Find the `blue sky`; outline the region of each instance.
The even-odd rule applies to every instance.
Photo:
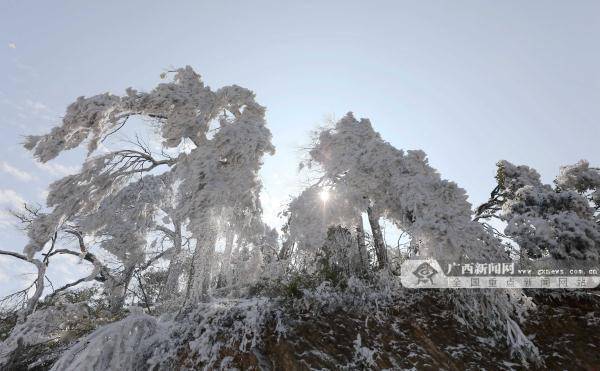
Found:
[[[597,165],[600,161],[600,72],[600,2],[490,1],[217,1],[104,1],[100,2],[3,0],[0,6],[0,208],[13,207],[23,200],[43,202],[45,189],[51,181],[77,169],[85,154],[75,150],[41,166],[20,145],[23,135],[45,133],[59,121],[67,105],[79,96],[108,91],[121,94],[128,85],[143,91],[157,85],[162,71],[190,64],[213,89],[234,83],[256,91],[258,101],[268,108],[267,117],[278,153],[267,159],[261,173],[265,186],[263,197],[267,221],[277,226],[277,211],[302,185],[295,169],[312,130],[322,123],[325,117],[340,117],[351,110],[359,117],[368,117],[384,138],[400,149],[423,149],[443,177],[453,180],[468,191],[472,203],[481,203],[494,185],[495,164],[500,158],[535,167],[549,183],[561,166],[585,158]],[[27,270],[10,258],[0,257],[0,295],[28,280]],[[0,213],[0,249],[20,250],[26,240],[4,213]],[[54,276],[77,276],[81,271],[58,264]]]

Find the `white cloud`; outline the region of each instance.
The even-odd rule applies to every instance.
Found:
[[[43,189],[45,190],[41,190],[38,195],[41,200],[44,201],[47,199],[49,192],[47,189]]]
[[[0,229],[9,228],[11,228],[15,226],[15,220],[13,215],[9,212],[5,210],[0,209]]]
[[[62,176],[71,175],[78,172],[78,168],[74,166],[67,166],[56,163],[43,163],[35,161],[36,166],[41,169],[53,175],[58,176]]]
[[[3,172],[13,176],[14,177],[22,181],[30,181],[35,179],[35,177],[27,172],[23,170],[21,170],[3,161],[0,161],[0,172]]]
[[[29,99],[26,99],[25,102],[29,107],[36,111],[48,111],[48,107],[44,104],[38,101],[33,101]]]
[[[15,221],[13,215],[8,211],[9,209],[18,210],[22,210],[24,205],[25,201],[17,192],[11,189],[0,189],[0,228],[7,227],[12,227]]]
[[[0,103],[14,109],[18,111],[23,111],[24,109],[22,106],[16,103],[10,99],[8,98],[2,98],[1,100],[0,98]]]
[[[0,205],[7,206],[11,208],[22,208],[25,202],[23,198],[15,191],[11,189],[0,189]]]
[[[27,287],[32,283],[35,278],[35,267],[32,265],[15,258],[7,256],[0,256],[0,298]],[[15,249],[11,249],[4,246],[3,247],[10,251],[18,251]]]
[[[16,49],[16,44],[11,42],[11,43],[8,44],[8,47],[12,49]]]
[[[9,277],[5,272],[4,273],[0,267],[0,282],[5,283],[3,282],[8,282],[9,278]]]

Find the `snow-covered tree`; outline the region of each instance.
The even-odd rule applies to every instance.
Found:
[[[106,93],[87,98],[81,97],[69,106],[61,125],[53,128],[49,134],[27,137],[25,145],[42,162],[50,161],[64,151],[78,147],[87,140],[88,157],[80,172],[57,181],[51,185],[47,200],[47,211],[36,211],[32,216],[24,218],[29,241],[22,254],[2,252],[37,265],[39,273],[35,292],[27,304],[28,312],[33,311],[44,290],[44,274],[50,258],[58,253],[79,256],[93,264],[94,268],[89,277],[67,285],[65,289],[86,280],[96,280],[104,283],[105,291],[115,311],[121,309],[134,273],[147,268],[161,258],[171,261],[162,297],[169,300],[178,290],[180,278],[184,271],[184,239],[188,247],[195,246],[187,288],[188,295],[193,301],[205,297],[210,285],[216,240],[226,231],[215,228],[217,224],[239,224],[237,230],[261,220],[259,196],[261,185],[258,175],[263,155],[275,152],[264,118],[265,109],[254,101],[254,92],[234,85],[212,91],[189,66],[173,71],[173,82],[162,83],[148,93],[128,88],[123,96]],[[134,116],[142,117],[158,128],[163,148],[158,155],[140,140],[120,149],[97,154],[100,143],[123,127]],[[65,235],[74,239],[78,250],[56,245],[64,242]],[[161,245],[160,250],[150,239],[158,236],[170,241],[170,246]]]
[[[590,205],[594,210],[594,216],[597,224],[600,224],[600,168],[590,167],[588,161],[582,160],[573,165],[562,166],[560,169],[559,174],[555,180],[555,183],[558,190],[571,190],[576,191],[586,197],[590,203]]]
[[[575,165],[562,167],[555,181],[556,187],[542,183],[540,176],[535,170],[526,166],[516,166],[507,161],[499,161],[496,179],[498,183],[492,193],[489,201],[479,207],[477,211],[477,219],[496,217],[507,223],[503,234],[517,243],[523,256],[536,259],[548,256],[557,259],[600,259],[600,227],[598,223],[598,186],[600,182],[600,171],[589,167],[587,161],[581,161]]]
[[[327,228],[332,225],[362,225],[361,213],[367,213],[379,267],[387,266],[387,253],[381,233],[380,218],[385,217],[410,234],[412,247],[422,256],[443,259],[484,259],[504,257],[504,250],[500,243],[479,224],[471,220],[472,211],[465,192],[454,183],[443,179],[428,163],[424,152],[417,150],[404,152],[385,142],[366,119],[356,120],[350,112],[335,124],[333,128],[321,131],[310,153],[309,166],[317,165],[322,174],[320,183],[331,188],[331,205],[325,205],[325,211],[334,215],[325,220],[319,216],[322,208],[313,207],[307,202],[318,203],[317,189],[308,189],[291,204],[289,234],[292,239],[296,230],[306,229],[305,235],[323,239]],[[306,208],[309,212],[301,212],[302,208]]]

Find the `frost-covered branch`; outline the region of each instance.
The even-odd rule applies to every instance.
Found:
[[[66,284],[63,286],[55,290],[50,294],[46,297],[46,300],[50,300],[58,294],[78,285],[84,282],[90,281],[90,277],[83,277],[73,282]]]
[[[17,253],[9,251],[0,250],[0,255],[5,255],[14,257],[32,264],[36,267],[37,271],[37,276],[35,280],[31,285],[35,285],[35,290],[31,297],[27,301],[25,309],[25,313],[28,314],[34,311],[41,296],[43,292],[44,288],[44,279],[47,267],[47,263],[43,262],[38,259],[28,257],[22,254]],[[26,291],[30,290],[28,288]]]
[[[5,255],[14,257],[18,259],[20,259],[27,262],[30,262],[30,259],[24,255],[19,253],[14,252],[12,251],[0,250],[0,255]]]

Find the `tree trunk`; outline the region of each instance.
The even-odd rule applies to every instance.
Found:
[[[47,266],[44,262],[37,259],[30,259],[31,262],[36,265],[38,271],[37,278],[35,284],[36,289],[34,293],[31,298],[27,302],[26,311],[26,315],[31,314],[36,308],[39,300],[44,290],[44,286],[45,274]]]
[[[226,235],[225,247],[219,275],[219,287],[224,287],[228,285],[231,285],[232,281],[231,257],[234,240],[235,235],[233,231],[229,230]]]
[[[189,288],[190,292],[189,296],[192,303],[208,301],[211,278],[211,271],[216,239],[214,235],[210,235],[198,240],[192,264],[193,266],[193,275],[191,278],[191,283]]]
[[[279,259],[282,260],[289,258],[293,248],[294,244],[291,240],[292,239],[286,239],[283,243],[282,247],[279,253]]]
[[[183,271],[182,241],[181,224],[179,223],[175,223],[175,232],[173,236],[174,252],[169,265],[167,278],[163,291],[160,296],[165,300],[169,300],[170,299],[179,292],[179,279]]]
[[[212,243],[206,247],[206,255],[202,265],[202,276],[201,295],[200,299],[206,302],[209,296],[210,285],[212,277],[212,273],[211,271],[213,262],[215,247],[214,243]]]
[[[364,230],[363,225],[362,215],[359,215],[357,222],[356,228],[357,242],[358,251],[359,255],[360,263],[359,271],[362,272],[366,270],[368,264],[366,251],[365,234]]]
[[[369,206],[367,210],[368,217],[372,232],[375,250],[377,255],[378,265],[379,269],[383,269],[387,267],[388,263],[387,252],[379,222],[379,215]]]
[[[124,305],[128,287],[133,276],[135,269],[135,265],[130,267],[126,267],[120,279],[109,278],[112,282],[108,283],[109,310],[114,314],[117,313],[122,309]]]

